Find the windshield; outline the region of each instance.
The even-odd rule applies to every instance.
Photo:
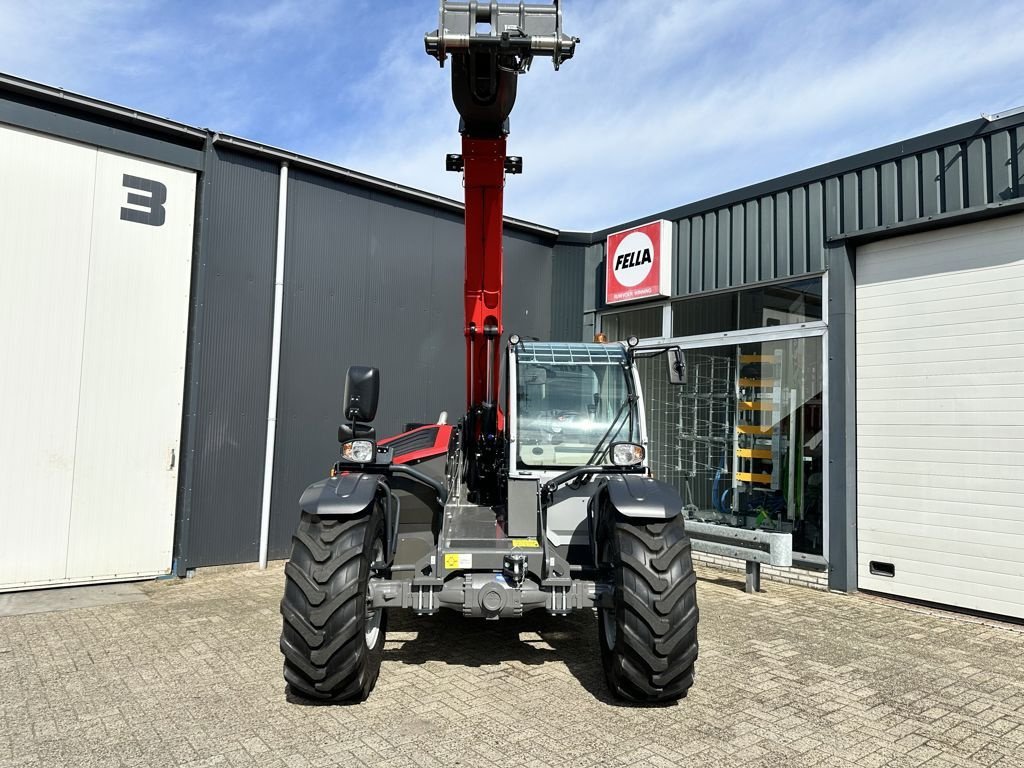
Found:
[[[614,442],[639,442],[639,427],[634,409],[628,398],[631,393],[625,365],[612,361],[587,364],[566,364],[531,362],[520,363],[517,370],[517,455],[519,465],[530,467],[575,467],[595,463],[607,463],[607,447]],[[602,448],[597,456],[592,455],[600,443]]]

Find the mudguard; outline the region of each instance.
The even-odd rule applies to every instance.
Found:
[[[378,493],[379,485],[379,475],[348,472],[337,476],[318,481],[308,486],[300,497],[300,512],[326,517],[350,517],[369,512]]]
[[[622,515],[630,518],[669,519],[681,514],[683,503],[676,489],[662,481],[634,474],[607,476],[603,491],[607,493],[610,504]]]

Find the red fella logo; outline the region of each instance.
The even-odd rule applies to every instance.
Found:
[[[669,222],[661,221],[609,236],[607,243],[606,300],[609,304],[665,295],[669,292],[669,254],[671,239],[671,226]]]

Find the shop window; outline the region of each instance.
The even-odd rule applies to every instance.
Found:
[[[823,554],[823,453],[825,448],[822,399],[823,369],[821,337],[714,347],[686,351],[688,382],[680,387],[667,384],[661,358],[640,361],[648,423],[650,456],[655,475],[678,489],[690,518],[746,527],[792,533],[794,551],[819,556]]]
[[[822,319],[822,281],[820,277],[758,288],[680,300],[673,303],[673,336],[677,337],[734,331],[744,329],[809,322]]]

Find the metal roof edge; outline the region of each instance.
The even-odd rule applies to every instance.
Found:
[[[171,137],[187,137],[190,143],[202,145],[209,136],[214,142],[227,144],[250,153],[275,158],[342,178],[361,186],[386,192],[462,214],[465,205],[455,200],[347,169],[340,166],[266,144],[225,133],[190,125],[53,86],[0,72],[0,93],[5,91],[38,99],[45,102],[64,105],[87,113],[146,127]],[[550,240],[558,237],[560,230],[513,217],[505,217],[506,226]]]
[[[216,132],[212,136],[213,143],[227,146],[264,157],[271,157],[299,167],[317,171],[352,183],[365,188],[384,192],[461,214],[464,210],[464,204],[449,198],[355,171],[341,166],[267,144],[229,134]],[[559,230],[516,218],[505,216],[504,221],[507,226],[550,239],[558,238]]]
[[[591,236],[593,242],[600,242],[609,234],[660,219],[678,220],[763,196],[901,158],[905,156],[975,138],[1019,125],[1024,125],[1024,114],[1015,110],[1009,110],[999,115],[979,118],[841,158],[679,206],[614,226],[594,231]]]
[[[595,243],[594,233],[575,231],[561,231],[558,235],[556,245],[571,245],[588,246]]]
[[[201,144],[207,136],[207,130],[179,122],[87,96],[61,88],[32,81],[16,76],[0,72],[0,91],[4,90],[41,99],[48,102],[59,103],[93,114],[114,118],[141,125],[175,137],[186,136]]]
[[[1012,127],[1024,125],[1024,109],[1018,108],[979,118],[814,166],[592,232],[564,231],[513,217],[505,217],[506,226],[551,240],[557,245],[591,245],[601,242],[608,234],[659,219],[677,220],[762,196],[898,159],[904,156],[972,139]],[[324,161],[255,141],[190,125],[16,76],[0,72],[0,92],[6,91],[65,105],[85,112],[142,126],[173,138],[186,137],[190,143],[204,143],[209,136],[214,143],[223,143],[247,152],[288,162],[346,180],[354,184],[459,213],[464,212],[464,205],[456,200],[355,171]]]

